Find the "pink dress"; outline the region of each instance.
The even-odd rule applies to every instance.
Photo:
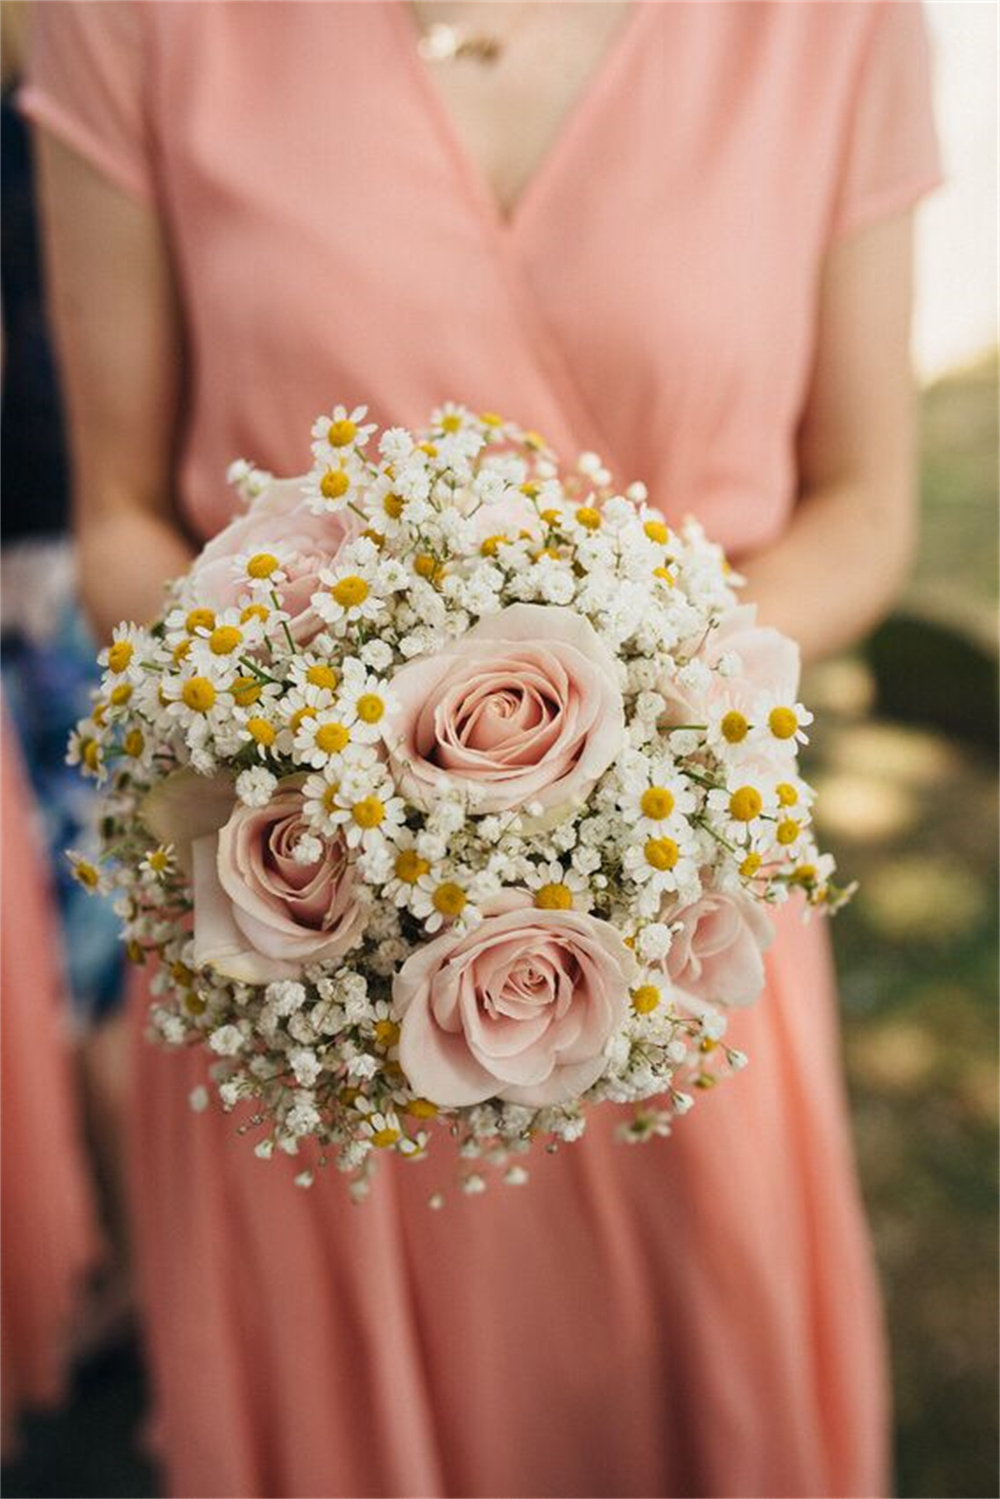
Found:
[[[2,1010],[0,1154],[0,1222],[2,1229],[0,1272],[0,1365],[2,1396],[0,1427],[5,1458],[16,1444],[16,1419],[23,1406],[50,1405],[64,1394],[73,1314],[78,1310],[85,1276],[97,1260],[100,1248],[66,1034],[60,1025],[65,1013],[59,964],[53,952],[51,930],[57,919],[49,893],[44,852],[32,824],[33,804],[13,732],[0,720],[3,741],[0,768],[2,805]]]
[[[403,4],[43,4],[28,112],[131,195],[154,202],[169,226],[192,352],[190,413],[178,475],[186,519],[208,537],[233,505],[220,476],[237,453],[282,474],[306,469],[310,420],[335,402],[367,402],[379,421],[417,423],[447,396],[505,413],[543,431],[564,455],[595,447],[623,478],[642,477],[669,518],[693,509],[736,556],[767,545],[786,528],[796,495],[794,435],[808,386],[820,262],[831,241],[911,205],[938,180],[919,7],[906,4],[637,4],[509,220],[500,218],[415,53],[411,13]],[[631,1150],[613,1143],[613,1116],[596,1117],[584,1144],[536,1162],[530,1184],[427,1210],[428,1193],[449,1179],[449,1159],[385,1171],[368,1206],[353,1208],[335,1174],[300,1193],[284,1163],[261,1164],[227,1118],[186,1109],[203,1062],[139,1048],[135,1132],[137,1220],[162,1435],[172,1490],[183,1495],[874,1495],[887,1484],[885,1372],[879,1308],[849,1148],[825,930],[790,920],[770,959],[768,993],[732,1027],[752,1066],[700,1104],[669,1141]]]

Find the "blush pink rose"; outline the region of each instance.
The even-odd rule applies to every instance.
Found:
[[[745,1006],[754,1002],[763,990],[765,979],[763,955],[774,938],[774,927],[758,904],[745,896],[708,892],[692,905],[661,917],[675,927],[673,940],[663,966],[679,998],[697,1006]]]
[[[194,939],[195,961],[237,980],[254,984],[299,977],[305,965],[340,957],[354,946],[364,928],[366,913],[344,839],[318,837],[303,819],[301,789],[296,785],[280,786],[265,808],[251,808],[237,802],[219,831],[199,837],[193,841]],[[322,849],[317,860],[302,864],[294,859],[294,848],[303,835],[315,836]]]
[[[402,667],[391,680],[397,705],[389,722],[390,757],[401,793],[416,806],[430,807],[445,780],[457,788],[476,791],[475,811],[494,814],[537,801],[549,814],[566,805],[581,805],[596,782],[620,752],[624,741],[624,712],[614,659],[586,618],[568,608],[516,603],[482,621],[445,651]]]
[[[483,503],[472,515],[473,529],[476,540],[480,544],[490,538],[501,536],[512,542],[518,540],[525,532],[533,539],[541,539],[544,529],[536,508],[525,495],[514,494],[492,503]]]
[[[397,973],[393,987],[394,1008],[401,1021],[399,1061],[412,1086],[428,1100],[445,1107],[471,1105],[493,1097],[534,1108],[567,1101],[587,1090],[606,1069],[605,1046],[625,1016],[634,961],[616,929],[604,921],[573,911],[536,909],[528,895],[508,891],[488,904],[481,925],[462,936],[447,931],[415,952]]]
[[[673,722],[702,722],[718,703],[748,713],[762,693],[773,691],[790,704],[796,702],[800,673],[799,647],[775,628],[756,624],[756,605],[741,605],[731,611],[708,636],[696,658],[714,671],[707,693],[703,695],[670,677],[656,689],[667,699],[669,720]],[[721,658],[731,653],[740,657],[741,667],[735,674],[723,677],[715,671]]]
[[[271,482],[267,490],[253,501],[247,513],[236,517],[206,545],[189,574],[190,589],[199,604],[218,610],[236,605],[247,590],[233,566],[233,559],[245,553],[277,551],[287,580],[279,586],[283,605],[290,615],[289,629],[296,644],[305,645],[322,629],[322,621],[311,606],[311,596],[320,590],[319,571],[330,566],[343,544],[359,534],[362,522],[352,511],[344,509],[316,515],[304,505],[301,478]]]

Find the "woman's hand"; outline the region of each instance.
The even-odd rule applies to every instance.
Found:
[[[810,391],[799,434],[800,496],[790,528],[777,544],[762,553],[738,559],[737,566],[748,580],[745,596],[757,603],[761,620],[776,626],[799,641],[805,660],[821,657],[860,638],[879,620],[899,590],[911,562],[916,536],[916,493],[914,451],[914,401],[909,349],[912,294],[912,215],[906,214],[874,225],[833,246],[825,263],[820,287],[815,357]]]
[[[164,582],[187,569],[192,553],[174,507],[172,478],[181,374],[180,320],[165,237],[154,207],[131,198],[43,130],[35,130],[35,150],[40,169],[49,301],[59,355],[73,464],[75,518],[82,602],[102,639],[123,618],[144,622],[159,613]]]

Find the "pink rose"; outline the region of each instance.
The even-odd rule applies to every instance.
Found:
[[[430,807],[445,780],[460,789],[479,793],[474,810],[490,814],[539,802],[551,818],[565,804],[581,804],[624,743],[624,712],[614,659],[587,620],[571,609],[530,604],[515,604],[485,619],[443,652],[402,667],[391,680],[397,704],[389,724],[390,759],[402,794],[416,806]]]
[[[606,1069],[605,1045],[625,1016],[634,961],[616,929],[604,921],[573,911],[536,909],[526,893],[507,892],[491,901],[481,925],[462,936],[447,931],[415,952],[397,973],[393,987],[394,1008],[401,1020],[399,1060],[411,1085],[431,1102],[448,1107],[474,1104],[493,1097],[535,1108],[567,1101],[586,1091]]]
[[[193,841],[194,941],[195,961],[237,980],[253,984],[300,976],[303,966],[340,957],[357,943],[365,922],[365,914],[344,839],[319,837],[303,820],[301,788],[286,784],[278,789],[265,808],[251,808],[237,802],[219,831],[198,837]],[[295,847],[304,834],[315,839],[320,849],[319,857],[300,863],[294,858]]]
[[[478,544],[496,537],[502,537],[511,542],[518,540],[526,532],[535,540],[540,540],[544,530],[537,509],[526,496],[516,493],[494,502],[481,504],[472,517],[474,535]]]
[[[773,925],[757,903],[746,896],[708,892],[692,905],[661,917],[676,927],[664,967],[680,999],[695,1005],[747,1006],[759,997],[765,982],[763,955],[774,937]]]
[[[668,700],[670,720],[674,722],[704,722],[716,703],[725,698],[725,707],[748,713],[761,693],[773,691],[790,704],[796,701],[800,672],[799,650],[793,641],[774,628],[756,624],[756,605],[742,605],[732,610],[707,637],[701,651],[694,659],[702,662],[714,672],[707,693],[703,695],[673,679],[659,685],[658,689]],[[714,671],[721,658],[731,653],[740,657],[741,669],[728,677]]]
[[[253,500],[247,513],[236,517],[206,545],[189,574],[190,587],[198,603],[217,610],[236,605],[247,590],[233,566],[233,559],[244,553],[277,551],[286,579],[279,587],[283,605],[290,615],[289,629],[296,643],[304,646],[322,628],[322,621],[312,608],[311,598],[321,587],[319,570],[330,566],[344,542],[358,535],[362,522],[347,508],[316,515],[304,505],[301,479],[274,481],[263,494]]]

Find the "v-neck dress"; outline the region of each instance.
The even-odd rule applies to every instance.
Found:
[[[910,206],[938,180],[920,7],[886,3],[637,3],[510,218],[504,221],[415,54],[412,15],[403,3],[82,3],[41,5],[26,111],[129,194],[156,205],[172,244],[190,354],[190,381],[177,487],[187,523],[206,538],[227,520],[232,505],[223,470],[240,453],[281,474],[307,468],[309,422],[334,402],[366,402],[380,422],[418,423],[444,397],[503,412],[543,431],[562,454],[598,449],[624,481],[641,476],[669,519],[694,511],[737,559],[782,535],[796,502],[795,432],[807,397],[822,259],[833,241]],[[850,1153],[825,928],[783,918],[763,1000],[731,1026],[752,1065],[703,1100],[669,1140],[631,1149],[615,1143],[613,1110],[596,1115],[583,1143],[534,1162],[530,1183],[427,1209],[428,1194],[449,1182],[449,1152],[416,1166],[389,1164],[365,1207],[353,1207],[334,1172],[305,1193],[291,1185],[296,1163],[258,1161],[227,1117],[187,1109],[204,1061],[137,1047],[133,1125],[137,1239],[161,1436],[172,1492],[187,1495],[876,1495],[887,1484],[885,1377],[879,1307]]]

